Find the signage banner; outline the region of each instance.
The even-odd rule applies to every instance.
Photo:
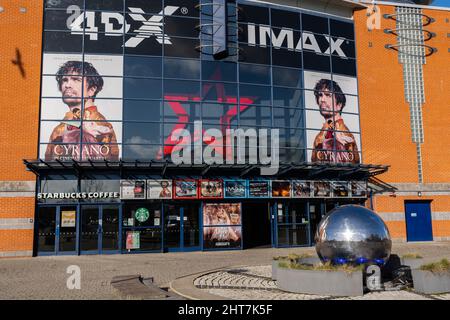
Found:
[[[193,199],[198,198],[197,181],[195,180],[190,179],[188,180],[174,180],[174,198],[177,199]]]
[[[331,191],[331,184],[330,182],[320,181],[315,181],[314,184],[314,193],[313,193],[315,198],[329,198],[332,196]]]
[[[333,191],[332,189],[333,197],[337,198],[340,197],[349,197],[350,195],[348,184],[348,182],[333,182],[332,185]]]
[[[146,181],[144,180],[121,180],[120,183],[120,195],[121,199],[145,199],[146,192]]]
[[[221,180],[201,180],[199,181],[200,185],[200,198],[212,199],[215,198],[223,198],[223,181]]]
[[[295,198],[310,198],[312,197],[311,192],[311,181],[293,180],[292,182],[292,197]]]
[[[147,198],[150,199],[172,199],[172,180],[147,180]]]
[[[76,211],[74,210],[72,211],[62,211],[61,214],[61,227],[76,227]]]
[[[291,196],[291,183],[290,181],[272,180],[272,188],[271,186],[272,194],[272,198],[290,198]]]
[[[266,198],[270,197],[270,182],[269,180],[261,181],[249,181],[248,184],[248,194],[249,198]]]
[[[245,180],[224,180],[224,197],[227,198],[243,198],[247,197],[247,181]]]
[[[368,196],[367,193],[367,183],[364,181],[352,181],[351,184],[351,193],[352,197],[360,197],[365,198]]]

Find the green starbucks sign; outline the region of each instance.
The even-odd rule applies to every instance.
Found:
[[[135,215],[136,220],[140,222],[144,222],[148,220],[149,216],[149,212],[148,209],[144,208],[140,208],[136,210]]]

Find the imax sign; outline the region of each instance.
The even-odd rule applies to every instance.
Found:
[[[269,46],[268,42],[270,42],[272,46],[278,48],[285,47],[290,50],[298,51],[305,50],[310,50],[320,54],[335,54],[346,59],[347,56],[344,52],[341,47],[346,40],[340,38],[334,39],[325,35],[318,35],[305,31],[300,36],[300,32],[295,32],[291,29],[282,28],[282,29],[275,32],[272,28],[268,26],[249,24],[247,27],[248,44],[253,46],[258,45],[262,47]],[[327,42],[328,47],[324,50],[322,50],[316,37],[319,37]]]

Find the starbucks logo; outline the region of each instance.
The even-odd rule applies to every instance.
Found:
[[[149,216],[149,212],[148,209],[144,208],[140,208],[136,210],[135,216],[136,220],[140,222],[144,222],[148,220]]]

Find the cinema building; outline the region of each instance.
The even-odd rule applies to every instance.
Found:
[[[53,0],[31,1],[20,0],[0,5],[0,23],[3,39],[0,132],[0,257],[221,250],[238,250],[257,247],[293,247],[314,245],[314,233],[321,218],[335,206],[359,204],[372,208],[385,220],[394,241],[450,241],[450,147],[448,139],[449,100],[449,9],[407,1],[383,2],[335,0],[275,1],[234,0]]]

